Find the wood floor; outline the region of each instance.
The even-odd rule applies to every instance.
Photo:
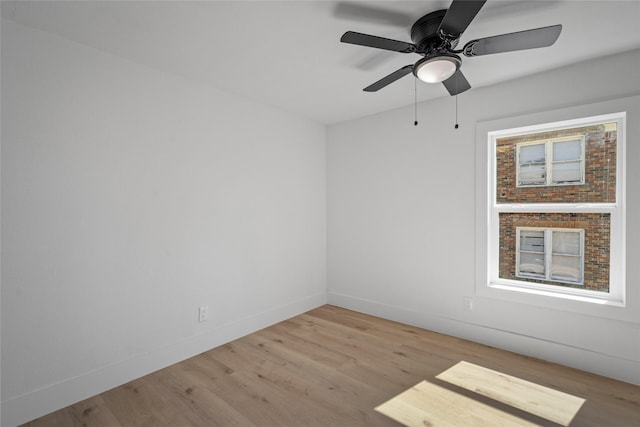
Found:
[[[434,377],[462,360],[586,399],[570,426],[640,426],[640,387],[456,338],[326,305],[270,327],[28,423],[29,427],[56,426],[294,426],[399,426],[396,422],[375,411],[375,407],[424,380],[432,381]],[[514,414],[541,425],[558,425],[506,407]],[[462,394],[466,391],[451,384],[450,389]],[[485,398],[485,403],[503,405]]]

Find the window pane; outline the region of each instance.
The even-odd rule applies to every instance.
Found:
[[[581,162],[579,161],[572,162],[554,163],[552,167],[553,181],[555,183],[581,182],[582,180]]]
[[[576,282],[581,282],[580,261],[580,257],[575,256],[555,255],[552,256],[551,275],[551,279]]]
[[[537,252],[544,252],[544,230],[520,230],[520,251]]]
[[[571,141],[567,141],[557,142],[553,143],[553,161],[572,160],[581,160],[581,140],[573,140]]]
[[[544,254],[530,253],[521,253],[520,258],[519,273],[521,274],[538,276],[543,278],[545,277],[544,258]]]
[[[534,163],[545,163],[545,144],[536,144],[534,145],[526,145],[520,146],[520,156],[519,161],[520,165],[524,165]]]
[[[520,166],[519,175],[519,184],[522,185],[546,184],[546,172],[544,164],[529,164],[527,165]]]
[[[554,231],[552,237],[552,253],[554,254],[581,255],[580,233],[574,232]]]

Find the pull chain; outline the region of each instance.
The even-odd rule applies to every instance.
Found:
[[[458,96],[456,93],[455,100],[455,124],[454,128],[457,129],[459,128],[458,121]]]
[[[454,128],[457,129],[459,128],[458,121],[458,74],[456,74],[455,82],[456,86],[455,105],[455,124]]]
[[[418,125],[417,114],[417,79],[414,79],[414,126],[416,126]]]

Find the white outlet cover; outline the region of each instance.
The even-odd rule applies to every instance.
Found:
[[[199,311],[199,321],[202,322],[207,321],[208,319],[208,306],[200,306]]]

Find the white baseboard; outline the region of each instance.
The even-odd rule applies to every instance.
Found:
[[[258,313],[231,322],[204,334],[193,336],[165,347],[148,352],[102,368],[2,402],[1,409],[2,419],[0,424],[4,427],[12,427],[29,421],[128,382],[236,339],[320,306],[326,304],[326,293],[322,292],[301,299],[266,309]]]
[[[640,361],[632,360],[547,340],[449,318],[431,313],[421,312],[370,300],[338,293],[328,292],[327,299],[328,304],[403,323],[487,345],[571,367],[633,384],[640,385]]]

